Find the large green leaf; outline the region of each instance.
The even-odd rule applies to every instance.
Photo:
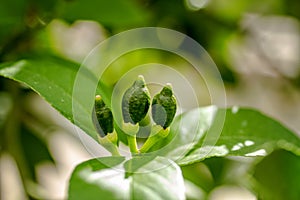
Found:
[[[297,155],[300,155],[300,138],[292,132],[279,123],[255,110],[234,107],[231,109],[210,109],[211,112],[206,112],[208,117],[200,118],[205,122],[211,122],[211,124],[204,123],[199,123],[197,130],[197,134],[199,134],[200,140],[195,140],[197,143],[189,153],[176,161],[181,165],[184,165],[200,161],[208,157],[221,156],[264,156],[276,149],[284,149],[292,152]],[[199,113],[203,115],[203,108],[199,108],[187,113],[182,116],[183,121],[177,131],[177,135],[180,134],[185,133],[190,127],[195,126],[196,121],[189,119],[199,119]],[[181,147],[177,144],[175,148],[169,148],[173,150],[167,153],[171,155]],[[221,123],[222,127],[220,134],[215,131],[219,129]],[[224,112],[226,113],[225,121],[222,120]],[[178,140],[182,142],[181,146],[186,145],[182,140]],[[213,120],[208,120],[204,118],[211,118],[213,115]]]
[[[76,75],[79,69],[79,65],[56,57],[43,57],[36,59],[26,59],[15,62],[0,64],[0,75],[22,83],[30,87],[47,101],[63,115],[72,122],[74,122],[74,118],[72,110],[72,105],[76,104],[76,109],[80,109],[81,116],[77,118],[77,125],[81,128],[88,134],[95,139],[97,138],[97,134],[95,130],[91,129],[92,117],[91,113],[92,113],[91,109],[85,104],[84,100],[72,98],[74,82],[76,78]],[[85,84],[98,83],[98,81],[93,74],[86,70],[84,73],[85,75]],[[108,93],[105,89],[105,86],[102,84],[95,92],[107,99]]]
[[[80,164],[74,170],[69,183],[69,199],[73,200],[90,199],[88,200],[99,199],[171,199],[184,199],[184,188],[182,174],[180,168],[172,161],[161,157],[157,157],[152,160],[145,159],[145,157],[137,158],[127,161],[125,161],[124,157],[105,157],[103,158],[93,159]]]
[[[176,118],[172,125],[170,133],[168,137],[155,145],[151,150],[154,155],[166,156],[181,165],[185,165],[200,161],[210,157],[241,156],[265,156],[277,148],[285,149],[294,153],[300,156],[300,139],[292,132],[279,123],[272,119],[255,110],[235,107],[228,109],[219,109],[214,106],[199,108],[184,113]]]

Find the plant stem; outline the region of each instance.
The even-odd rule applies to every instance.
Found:
[[[128,135],[127,137],[128,143],[131,153],[136,154],[140,153],[139,152],[137,145],[136,136],[134,135],[135,136]]]
[[[138,122],[137,124],[126,123],[123,121],[122,125],[122,129],[127,136],[128,145],[132,154],[138,154],[139,152],[137,145],[136,136],[139,130],[139,126]]]
[[[160,139],[160,136],[156,135],[149,137],[143,145],[140,150],[141,153],[145,153]]]
[[[146,153],[151,147],[162,139],[168,136],[169,132],[169,128],[165,129],[164,130],[161,126],[157,126],[157,125],[153,127],[152,128],[150,135],[150,136],[143,145],[140,150],[141,153]]]

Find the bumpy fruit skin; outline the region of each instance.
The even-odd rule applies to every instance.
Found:
[[[170,84],[168,84],[162,89],[160,93],[154,96],[152,103],[152,117],[154,121],[156,124],[161,126],[165,129],[170,126],[173,120],[176,113],[177,105],[176,99],[174,95],[173,94],[172,88]]]
[[[99,123],[100,128],[98,129],[100,133],[99,133],[101,137],[103,137],[107,135],[108,133],[112,133],[114,130],[113,120],[113,116],[111,111],[105,104],[102,99],[98,94],[95,99],[95,111],[98,123]]]
[[[127,123],[136,124],[145,118],[149,109],[150,105],[150,95],[145,83],[143,76],[140,75],[136,81],[134,83],[124,94],[122,101],[122,113],[124,122]]]

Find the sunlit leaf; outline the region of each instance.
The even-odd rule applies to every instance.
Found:
[[[241,156],[265,156],[277,149],[284,149],[300,155],[300,141],[299,137],[281,124],[257,111],[249,109],[234,107],[230,109],[217,109],[214,107],[207,107],[196,109],[183,114],[182,116],[178,116],[172,126],[171,133],[168,138],[162,142],[157,144],[154,151],[160,148],[163,150],[157,154],[163,154],[181,165],[185,165],[203,160],[210,157]]]
[[[300,156],[300,139],[292,132],[276,121],[256,111],[249,109],[245,109],[234,107],[231,109],[226,109],[226,116],[222,130],[222,131],[214,146],[207,146],[210,142],[215,140],[216,138],[207,135],[201,139],[199,143],[194,148],[186,157],[179,161],[180,164],[187,164],[204,159],[208,157],[219,156],[265,156],[276,149],[284,149],[292,152]],[[213,129],[217,124],[222,122],[215,120],[209,129]],[[218,112],[215,117],[218,118]]]
[[[128,161],[124,163],[124,157],[105,157],[84,162],[77,166],[72,175],[69,185],[69,199],[73,200],[80,199],[87,199],[91,200],[96,199],[174,199],[185,199],[184,194],[184,184],[180,168],[173,162],[164,158],[158,157],[150,161],[142,157],[133,161],[129,161],[132,170],[128,168]],[[129,169],[130,175],[126,175]]]
[[[76,103],[77,107],[83,115],[78,120],[77,125],[93,138],[97,139],[97,133],[89,128],[90,127],[89,123],[92,123],[91,112],[85,104],[85,102],[79,101],[82,99],[74,99],[72,98],[74,82],[79,68],[79,64],[74,63],[55,57],[40,57],[42,58],[30,59],[26,59],[15,62],[0,64],[0,75],[22,83],[30,87],[47,101],[63,115],[72,122],[74,122],[72,108],[73,103]],[[96,92],[101,95],[104,99],[107,98],[108,92],[106,90],[104,85],[101,85]],[[98,82],[94,75],[87,70],[85,74],[86,79],[97,84]]]

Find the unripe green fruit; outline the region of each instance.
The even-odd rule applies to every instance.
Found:
[[[161,91],[160,93],[154,96],[152,103],[152,117],[154,121],[156,124],[161,126],[165,129],[170,126],[173,120],[176,113],[177,105],[176,99],[174,95],[173,94],[172,88],[170,84],[167,84]]]
[[[100,128],[98,128],[99,133],[101,137],[103,137],[107,135],[108,133],[112,133],[114,130],[113,120],[113,116],[111,111],[105,104],[100,95],[97,95],[95,99],[95,111],[98,123],[99,123]]]
[[[127,123],[135,124],[139,122],[144,119],[147,114],[148,111],[150,106],[150,95],[145,82],[144,78],[140,75],[136,81],[134,83],[124,94],[122,101],[122,113],[124,122]]]

